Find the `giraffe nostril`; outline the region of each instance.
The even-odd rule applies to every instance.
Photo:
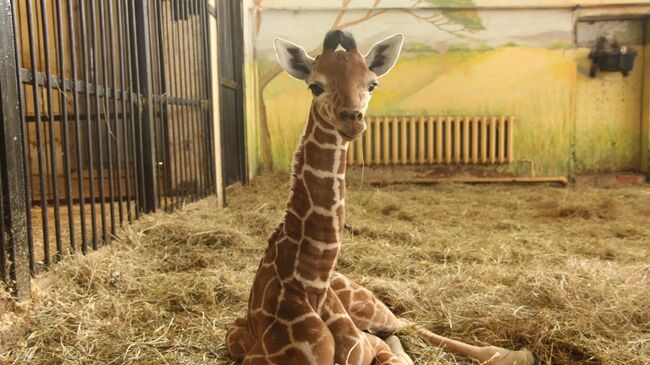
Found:
[[[352,111],[344,110],[339,113],[339,118],[342,120],[355,121],[359,121],[363,118],[363,114],[361,112],[357,111]]]

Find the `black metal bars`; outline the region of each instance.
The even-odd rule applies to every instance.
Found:
[[[15,47],[15,38],[16,34],[12,17],[15,12],[11,0],[0,0],[0,7],[0,26],[0,48],[5,56],[0,58],[0,103],[0,118],[2,122],[0,150],[0,179],[2,204],[0,226],[1,239],[0,246],[0,274],[5,281],[9,282],[14,294],[20,299],[25,299],[29,297],[30,293],[29,257],[27,243],[28,239],[27,218],[26,214],[27,204],[25,191],[23,149],[23,132],[20,120],[21,107],[19,86],[16,73],[18,59]]]
[[[30,0],[20,1],[0,0],[1,4],[13,5],[11,13],[2,13],[0,28],[0,52],[10,58],[0,58],[2,110],[4,143],[0,155],[3,166],[1,231],[0,276],[6,282],[24,281],[25,274],[47,267],[62,255],[79,250],[84,253],[110,240],[124,223],[159,208],[167,210],[214,193],[211,79],[208,50],[210,44],[205,0],[95,0]]]

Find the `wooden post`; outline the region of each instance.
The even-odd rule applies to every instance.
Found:
[[[30,298],[31,291],[26,212],[28,205],[26,199],[25,167],[24,162],[23,135],[20,116],[21,106],[17,70],[18,70],[15,33],[13,17],[15,13],[13,6],[14,2],[10,0],[0,0],[0,35],[0,52],[5,56],[0,58],[0,120],[2,120],[2,140],[0,144],[0,153],[2,200],[2,215],[4,228],[3,245],[10,263],[10,285],[15,296],[20,300],[25,300]]]

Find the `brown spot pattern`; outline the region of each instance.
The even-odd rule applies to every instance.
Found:
[[[308,217],[305,222],[305,232],[308,237],[318,241],[329,243],[333,243],[337,242],[337,238],[334,229],[333,231],[334,223],[333,217],[325,216],[320,214],[316,212],[312,212]]]
[[[314,142],[308,142],[305,146],[305,151],[306,163],[313,168],[326,171],[331,171],[334,165],[335,151],[337,150],[327,149],[323,149],[319,147]]]
[[[334,179],[329,177],[323,178],[318,177],[309,171],[305,171],[303,175],[305,180],[306,185],[313,204],[320,207],[326,208],[331,208],[335,203],[335,196],[333,186]]]

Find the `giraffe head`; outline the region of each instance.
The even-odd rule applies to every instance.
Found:
[[[360,53],[354,39],[350,33],[339,30],[327,32],[323,46],[323,52],[315,58],[310,57],[302,47],[282,39],[276,38],[274,44],[277,57],[281,66],[293,77],[306,82],[313,95],[312,107],[318,122],[326,123],[333,128],[346,140],[352,140],[362,134],[366,128],[364,117],[373,91],[379,84],[377,79],[386,74],[394,65],[399,55],[403,41],[402,33],[394,35],[375,44],[365,56]]]

